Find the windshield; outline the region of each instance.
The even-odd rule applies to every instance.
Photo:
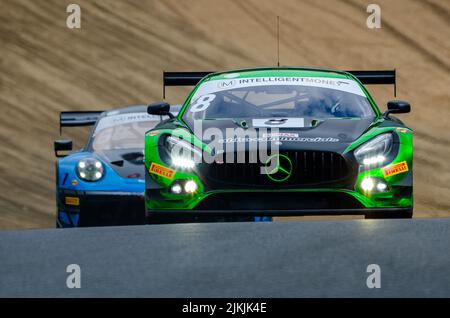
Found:
[[[144,145],[145,133],[160,122],[160,116],[152,116],[145,113],[126,113],[103,117],[99,121],[92,137],[92,149],[97,152],[119,149],[143,149]]]
[[[269,77],[265,78],[247,78],[224,80],[212,80],[201,85],[192,98],[183,116],[187,120],[231,118],[256,118],[279,117],[310,117],[319,119],[338,118],[365,118],[374,116],[374,112],[370,103],[358,83],[352,80],[340,79],[294,77]]]

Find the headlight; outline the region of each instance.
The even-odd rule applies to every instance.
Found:
[[[385,192],[389,191],[389,187],[385,180],[384,180],[380,178],[375,178],[367,177],[362,180],[360,185],[362,190],[367,193],[374,192]]]
[[[170,136],[165,139],[165,146],[168,151],[170,156],[170,160],[172,165],[183,169],[190,169],[194,168],[196,163],[200,163],[202,159],[202,154],[201,150],[195,147],[188,142],[181,139],[174,137]]]
[[[103,164],[98,160],[94,158],[86,158],[80,160],[77,165],[77,172],[79,177],[84,180],[89,181],[97,181],[103,177],[104,171]]]
[[[386,164],[388,160],[393,147],[393,137],[391,133],[385,133],[387,134],[382,134],[376,137],[362,145],[355,150],[354,154],[359,164],[372,168],[378,167],[382,166]]]

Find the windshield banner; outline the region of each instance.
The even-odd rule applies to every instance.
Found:
[[[196,92],[193,98],[194,100],[200,96],[222,91],[240,88],[248,87],[285,85],[301,86],[318,87],[332,89],[350,93],[362,96],[366,96],[365,95],[358,83],[354,80],[316,77],[256,77],[254,78],[242,78],[232,79],[214,80],[203,83]]]
[[[141,112],[137,112],[135,113],[126,113],[109,116],[104,117],[100,120],[95,129],[96,133],[104,129],[112,127],[117,125],[121,125],[131,123],[150,121],[155,121],[159,122],[161,120],[161,116],[153,115]]]

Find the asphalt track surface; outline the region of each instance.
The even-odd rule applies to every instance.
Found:
[[[58,113],[65,110],[103,110],[121,106],[154,102],[162,98],[162,71],[191,71],[220,70],[277,65],[276,16],[280,15],[280,65],[297,65],[354,70],[397,69],[398,98],[411,101],[412,113],[398,116],[414,130],[414,151],[415,217],[450,217],[450,146],[450,104],[450,0],[376,0],[382,11],[382,29],[370,29],[366,27],[368,1],[364,0],[219,0],[152,0],[128,1],[76,0],[81,8],[81,29],[67,29],[66,24],[68,2],[59,0],[1,0],[0,19],[0,183],[0,229],[53,227],[55,220],[54,189],[55,191],[53,140],[59,138]],[[368,88],[383,111],[387,101],[394,98],[392,87],[372,87]],[[171,103],[182,103],[190,88],[169,88],[166,100]],[[76,146],[82,145],[84,134],[78,130],[66,129],[63,135],[74,139]]]
[[[6,231],[0,232],[0,297],[7,297],[262,297],[450,297],[450,257],[448,245],[450,238],[450,219],[413,220],[364,220],[333,222],[325,221],[262,223],[235,223],[156,225],[128,227]],[[81,289],[66,288],[66,266],[77,263],[81,269]],[[369,264],[378,264],[381,270],[381,289],[369,289],[365,283],[369,275],[366,271]]]

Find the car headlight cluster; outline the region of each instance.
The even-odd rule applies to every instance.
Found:
[[[360,165],[365,167],[372,168],[380,167],[388,163],[389,158],[391,153],[393,149],[393,135],[390,133],[386,133],[378,136],[367,142],[356,149],[354,153],[355,157]]]
[[[79,161],[76,167],[78,176],[82,179],[86,181],[97,181],[101,179],[103,177],[104,173],[104,168],[102,163],[98,160],[94,158],[84,158]]]
[[[191,169],[195,167],[196,163],[200,163],[202,159],[202,154],[201,150],[195,147],[190,143],[186,141],[172,136],[170,136],[165,139],[165,146],[169,153],[170,157],[170,164],[176,167],[183,169]]]
[[[367,177],[362,180],[360,185],[362,190],[365,192],[385,192],[389,191],[389,187],[385,180],[384,180],[380,178],[375,178]]]
[[[192,194],[196,192],[198,188],[198,186],[196,182],[192,180],[183,180],[181,181],[176,181],[171,185],[170,189],[170,193],[179,195],[180,194]]]

